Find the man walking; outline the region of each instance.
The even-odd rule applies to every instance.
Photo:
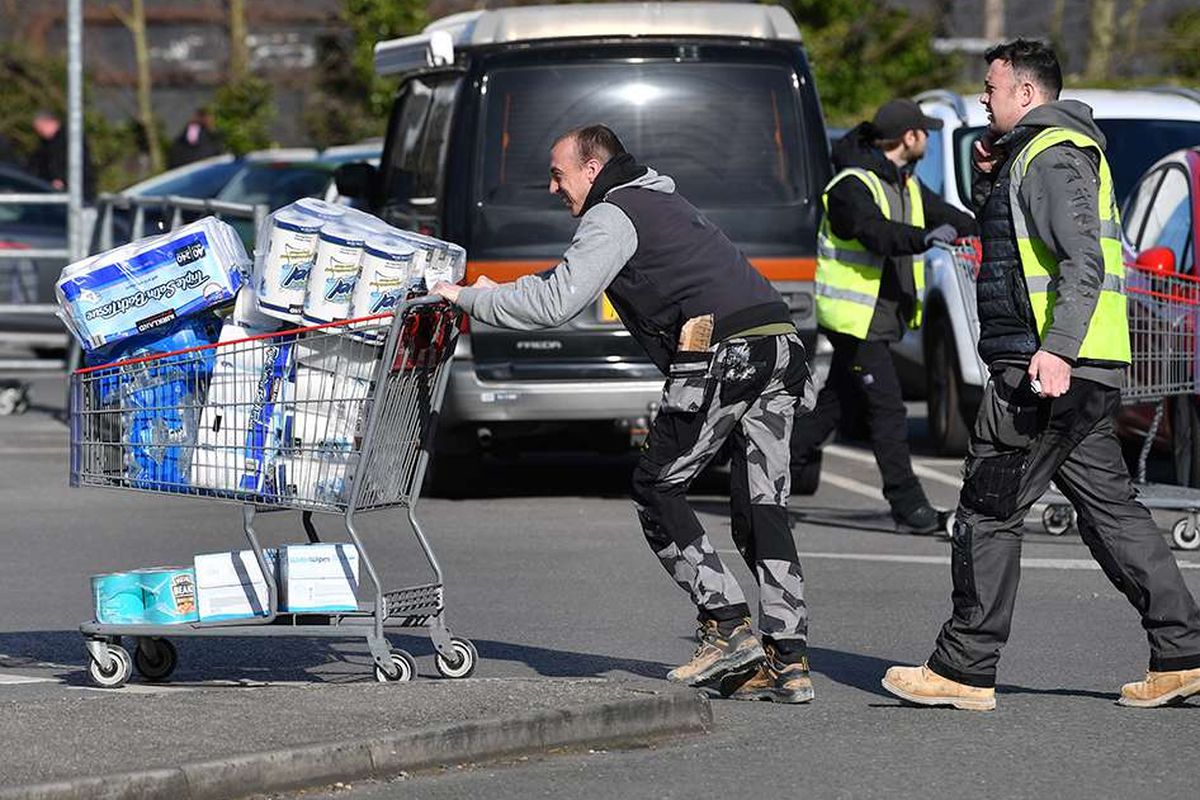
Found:
[[[889,346],[920,325],[924,275],[923,252],[935,243],[946,243],[978,232],[974,220],[923,186],[912,171],[927,149],[928,131],[942,128],[942,121],[924,115],[914,101],[899,98],[880,106],[872,122],[863,122],[833,145],[833,161],[838,171],[823,195],[825,215],[819,231],[816,300],[818,323],[834,350],[828,378],[818,397],[815,412],[796,423],[792,439],[793,471],[819,456],[819,449],[835,430],[846,406],[865,408],[874,452],[897,531],[924,534],[940,530],[940,522],[912,468],[905,406]]]
[[[974,148],[974,163],[981,175],[983,260],[977,285],[981,331],[979,349],[992,370],[972,436],[952,543],[953,611],[924,666],[889,668],[882,686],[908,702],[976,710],[993,709],[998,652],[1008,639],[1020,568],[1021,526],[1027,511],[1054,480],[1077,511],[1080,534],[1108,578],[1138,610],[1151,647],[1147,678],[1121,686],[1119,703],[1132,706],[1159,706],[1200,692],[1200,612],[1149,513],[1136,499],[1113,427],[1124,369],[1130,360],[1119,221],[1103,136],[1086,104],[1058,100],[1062,73],[1053,50],[1040,43],[1019,39],[986,52],[989,67],[981,100],[989,112],[990,130]]]
[[[597,125],[569,131],[556,141],[551,151],[550,188],[581,221],[570,247],[556,268],[500,286],[482,278],[471,288],[440,284],[432,290],[489,325],[531,330],[563,324],[606,293],[627,328],[667,378],[660,407],[635,471],[632,491],[645,537],[667,572],[690,595],[700,614],[700,643],[691,661],[669,672],[668,679],[694,686],[718,686],[737,698],[805,702],[813,696],[806,655],[807,623],[803,578],[788,518],[790,483],[788,443],[796,407],[811,407],[812,393],[804,352],[783,299],[716,227],[675,191],[673,180],[635,162],[609,128]],[[761,645],[755,634],[743,591],[710,542],[686,497],[689,485],[731,436],[735,444],[732,469],[741,473],[739,507],[748,510],[746,531],[760,592]]]

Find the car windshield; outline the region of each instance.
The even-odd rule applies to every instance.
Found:
[[[548,192],[548,155],[555,139],[570,128],[602,120],[615,130],[634,157],[674,180],[681,195],[709,213],[734,241],[751,245],[757,240],[786,243],[791,236],[779,223],[807,198],[806,148],[797,101],[797,79],[790,65],[767,63],[644,61],[637,63],[609,62],[495,69],[488,75],[479,145],[481,153],[475,205],[483,223],[475,228],[479,246],[519,247],[549,240],[561,243],[575,223],[564,211],[560,200]]]
[[[243,165],[242,170],[217,194],[217,199],[230,202],[253,204],[265,204],[274,210],[302,197],[323,196],[332,180],[332,171],[327,167],[315,164],[299,164],[272,162]]]
[[[1200,143],[1200,121],[1103,118],[1095,120],[1106,138],[1106,157],[1112,171],[1118,206],[1121,206],[1143,172],[1160,158],[1176,150]],[[955,134],[956,174],[960,196],[965,202],[970,200],[971,161],[971,147],[987,128],[981,127],[961,129]]]
[[[182,174],[171,176],[163,175],[150,186],[136,191],[136,195],[156,197],[175,195],[196,198],[213,198],[224,188],[243,165],[241,161],[231,160],[226,162],[181,169]]]

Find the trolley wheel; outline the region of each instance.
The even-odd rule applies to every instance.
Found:
[[[1060,536],[1066,533],[1075,523],[1075,511],[1070,505],[1048,505],[1044,511],[1042,517],[1042,524],[1046,533],[1056,536]]]
[[[454,636],[451,640],[451,647],[455,655],[449,659],[438,653],[435,660],[435,666],[440,675],[447,678],[458,679],[469,677],[475,670],[478,660],[477,650],[471,641]]]
[[[1172,529],[1172,537],[1174,545],[1180,550],[1195,550],[1200,549],[1200,529],[1193,525],[1190,518],[1185,517],[1177,521]]]
[[[816,450],[810,459],[797,471],[792,475],[792,494],[799,496],[810,496],[816,494],[819,488],[822,466],[822,451]]]
[[[147,680],[153,682],[165,681],[173,672],[177,665],[178,658],[175,646],[168,640],[155,637],[140,638],[134,654],[134,664],[139,674]]]
[[[375,668],[375,674],[376,680],[382,683],[393,682],[404,682],[411,681],[416,675],[416,662],[412,655],[406,651],[397,649],[390,652],[392,664],[396,671],[396,675],[390,675],[377,664]]]
[[[938,512],[941,517],[942,529],[942,534],[949,539],[953,539],[956,520],[956,511],[948,511],[946,512]]]
[[[133,665],[129,653],[121,646],[109,643],[107,647],[108,654],[113,661],[107,672],[93,658],[89,662],[88,671],[89,677],[94,684],[103,688],[119,688],[127,682],[132,673]]]
[[[11,385],[0,389],[0,415],[14,415],[24,413],[28,407],[28,401],[27,388],[22,385]]]

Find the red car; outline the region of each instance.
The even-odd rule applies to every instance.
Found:
[[[1200,375],[1200,340],[1196,337],[1200,311],[1200,275],[1197,271],[1196,254],[1200,238],[1200,146],[1172,152],[1151,166],[1137,182],[1126,201],[1122,216],[1128,261],[1134,265],[1127,280],[1133,361],[1126,396],[1144,386],[1176,386],[1164,407],[1154,448],[1171,456],[1175,484],[1200,487],[1200,406],[1194,388]],[[1157,403],[1127,406],[1119,418],[1119,430],[1126,439],[1142,440],[1153,425]]]

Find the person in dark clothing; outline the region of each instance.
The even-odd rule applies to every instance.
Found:
[[[195,112],[182,130],[171,143],[168,154],[168,165],[173,168],[205,158],[222,154],[225,150],[224,142],[220,134],[215,131],[212,115],[208,109],[202,107]]]
[[[981,102],[989,111],[989,131],[973,148],[974,167],[991,184],[980,212],[983,255],[977,282],[981,355],[991,370],[971,439],[952,539],[953,610],[924,665],[889,667],[882,682],[885,689],[909,703],[973,710],[993,710],[999,654],[1009,637],[1021,567],[1022,529],[1027,512],[1054,482],[1077,511],[1079,534],[1104,573],[1138,611],[1151,650],[1147,676],[1119,688],[1119,705],[1156,708],[1200,693],[1200,610],[1149,511],[1137,501],[1113,423],[1121,404],[1120,389],[1131,358],[1120,226],[1111,171],[1104,153],[1105,139],[1086,104],[1058,99],[1063,79],[1054,50],[1039,42],[1019,40],[992,48],[985,56],[989,64]]]
[[[19,165],[18,159],[9,139],[0,133],[0,164],[6,164]]]
[[[862,122],[834,144],[833,157],[836,174],[823,195],[825,214],[819,233],[816,285],[818,325],[835,350],[827,380],[819,395],[814,413],[798,420],[792,434],[792,464],[795,472],[811,461],[835,430],[846,407],[865,407],[873,449],[883,480],[883,489],[898,530],[916,533],[933,533],[940,528],[941,517],[930,505],[911,465],[905,405],[889,345],[920,324],[924,277],[923,252],[937,242],[945,243],[978,233],[975,221],[924,186],[911,171],[926,150],[927,130],[941,128],[941,121],[924,115],[913,101],[900,99],[883,104],[871,122]]]
[[[807,663],[807,618],[803,577],[788,519],[790,429],[797,410],[811,407],[813,393],[804,350],[781,296],[717,227],[675,191],[674,180],[636,162],[608,127],[592,126],[564,133],[551,148],[550,188],[581,221],[571,245],[557,267],[501,286],[484,279],[469,288],[441,283],[431,289],[486,324],[525,330],[561,325],[607,294],[628,330],[667,378],[660,406],[634,474],[632,491],[645,538],[672,579],[689,594],[700,614],[700,642],[691,661],[669,672],[668,679],[694,686],[717,686],[735,698],[803,703],[814,697]],[[755,634],[744,592],[713,546],[685,495],[691,483],[731,437],[735,443],[732,470],[742,472],[753,568],[760,587],[759,626],[763,642]]]
[[[38,145],[30,156],[26,169],[32,174],[50,183],[59,191],[66,190],[68,179],[68,137],[65,129],[57,115],[46,111],[40,111],[34,116],[33,127],[39,139]],[[85,139],[83,146],[83,196],[86,201],[95,197],[95,171]]]

